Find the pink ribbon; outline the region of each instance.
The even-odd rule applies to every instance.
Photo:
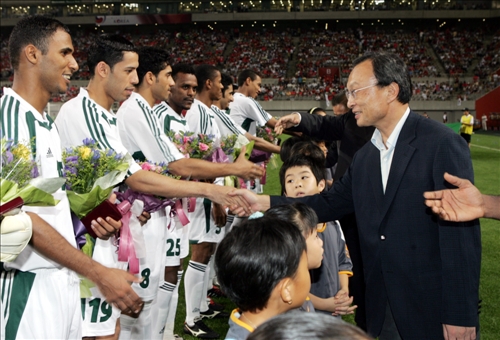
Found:
[[[178,215],[179,220],[183,226],[186,226],[190,222],[183,209],[182,203],[182,199],[178,199],[175,203],[175,210],[177,217]]]
[[[136,255],[132,236],[129,225],[132,214],[130,210],[130,204],[128,201],[124,201],[117,206],[122,213],[122,227],[120,230],[120,236],[118,252],[118,260],[124,262],[128,262],[129,266],[129,271],[133,274],[139,274],[139,261]]]

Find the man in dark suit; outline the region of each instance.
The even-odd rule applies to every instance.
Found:
[[[375,129],[373,126],[361,127],[357,125],[354,113],[347,109],[347,112],[333,116],[324,116],[296,113],[281,117],[278,122],[280,125],[289,123],[289,130],[301,132],[309,136],[324,140],[330,140],[337,141],[339,147],[338,151],[337,166],[333,177],[334,181],[338,181],[345,173],[348,169],[353,159],[355,153],[365,145],[371,138]],[[355,312],[355,321],[358,327],[366,331],[365,282],[364,283],[363,265],[359,241],[358,231],[355,214],[351,213],[346,215],[339,219],[353,265],[353,271],[354,275],[349,279],[349,291],[354,300],[353,304],[358,306]],[[341,104],[335,105],[335,99],[344,99],[347,108],[347,99],[344,93],[340,93],[331,101],[334,109],[338,106],[344,106]],[[298,126],[292,127],[297,124]]]
[[[472,180],[473,172],[467,145],[462,138],[446,127],[410,111],[408,104],[411,96],[411,81],[405,64],[397,55],[378,52],[366,54],[356,60],[347,84],[348,104],[355,116],[358,126],[375,126],[375,131],[371,141],[357,152],[348,171],[328,193],[298,199],[314,208],[321,221],[331,221],[355,210],[359,232],[366,284],[367,329],[370,334],[381,339],[475,339],[479,324],[478,311],[481,246],[479,222],[455,223],[438,220],[424,204],[423,192],[448,188],[442,176],[445,171]],[[281,197],[258,196],[241,189],[234,194],[243,195],[253,210],[264,210],[273,205],[287,203],[293,199]]]

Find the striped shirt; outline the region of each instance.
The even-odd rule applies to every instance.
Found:
[[[215,141],[215,145],[218,145],[220,143],[221,133],[215,120],[215,115],[211,109],[199,100],[195,99],[190,109],[186,114],[186,119],[192,132],[197,133],[214,135]]]
[[[263,126],[273,117],[268,113],[267,113],[257,101],[240,93],[234,93],[234,101],[230,103],[230,117],[246,131],[255,136],[256,136],[256,126]]]
[[[91,138],[98,143],[99,148],[104,149],[113,149],[116,153],[127,154],[128,152],[121,140],[117,125],[117,119],[115,115],[102,107],[90,98],[86,89],[80,87],[80,92],[78,96],[65,103],[61,108],[55,122],[60,132],[62,147],[69,147],[82,145],[84,139]],[[134,161],[131,161],[129,169],[129,176],[142,168]]]
[[[57,129],[50,118],[46,113],[40,113],[10,88],[4,88],[4,95],[0,101],[1,128],[5,138],[28,145],[33,141],[31,148],[38,166],[40,177],[45,178],[60,177],[62,168],[62,153],[60,139]],[[24,206],[22,210],[36,213],[46,221],[66,239],[71,245],[76,246],[72,225],[69,206],[65,191],[59,190],[53,196],[60,201],[58,205],[51,207],[32,207]],[[31,271],[36,269],[62,267],[38,254],[29,244],[13,262],[4,263],[5,268],[13,268],[25,271]]]
[[[217,123],[218,127],[221,132],[222,136],[235,135],[245,135],[246,131],[242,127],[235,123],[233,119],[223,111],[216,106],[212,104],[211,108],[214,114],[216,123]]]
[[[158,163],[164,162],[169,163],[184,158],[184,156],[170,140],[165,134],[157,117],[150,106],[140,94],[134,92],[122,105],[117,112],[118,122],[118,128],[123,144],[136,160],[149,160]]]
[[[184,132],[191,131],[184,116],[181,115],[176,112],[164,101],[154,106],[153,110],[159,121],[160,126],[165,133],[172,131],[177,132]]]

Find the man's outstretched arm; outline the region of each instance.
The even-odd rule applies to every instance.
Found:
[[[442,219],[455,222],[468,221],[483,217],[496,219],[500,219],[500,196],[483,195],[469,180],[461,178],[445,173],[444,177],[447,182],[457,187],[456,189],[448,189],[424,193],[425,203],[427,206],[432,208],[433,212],[439,215]]]

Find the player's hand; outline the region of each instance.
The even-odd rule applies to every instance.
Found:
[[[280,118],[275,125],[274,131],[279,135],[283,133],[283,131],[290,128],[295,126],[295,125],[299,124],[301,119],[300,114],[296,113],[292,113],[292,114],[287,115]]]
[[[245,154],[246,150],[246,146],[243,146],[239,155],[235,162],[230,166],[234,167],[234,175],[242,178],[246,180],[249,180],[262,177],[264,175],[264,171],[261,167],[254,163],[246,159]]]
[[[270,200],[269,196],[265,195],[258,195],[249,190],[245,189],[237,189],[232,191],[228,194],[232,197],[242,199],[245,203],[245,207],[241,206],[229,206],[236,216],[237,215],[241,217],[244,216],[248,216],[254,212],[260,211],[264,211],[270,208]]]
[[[445,180],[451,184],[458,187],[457,189],[448,189],[424,193],[425,203],[428,207],[431,207],[433,212],[439,215],[442,219],[455,222],[462,221],[468,221],[485,216],[485,206],[483,198],[480,192],[469,180],[460,178],[446,173],[444,175]]]
[[[100,217],[95,220],[91,221],[91,226],[97,237],[101,239],[106,240],[113,235],[122,227],[122,221],[117,221],[108,216],[104,218]],[[114,204],[116,200],[116,196],[114,193],[107,199]]]
[[[474,327],[468,327],[458,326],[443,324],[443,331],[444,339],[447,340],[475,340],[476,338],[476,328]]]
[[[141,226],[141,227],[145,225],[149,220],[151,218],[151,214],[145,211],[144,211],[137,217],[140,222]]]
[[[134,282],[138,283],[142,281],[142,280],[125,271],[113,268],[108,268],[100,265],[96,270],[98,271],[94,282],[104,296],[107,302],[113,304],[122,311],[128,313],[132,312],[135,313],[139,313],[143,306],[143,302],[130,285]]]
[[[208,198],[212,201],[221,204],[224,208],[233,207],[238,207],[242,209],[241,211],[246,212],[245,216],[250,215],[251,211],[250,205],[246,202],[244,198],[238,196],[230,195],[230,193],[234,191],[234,187],[229,187],[217,185],[213,185]]]

